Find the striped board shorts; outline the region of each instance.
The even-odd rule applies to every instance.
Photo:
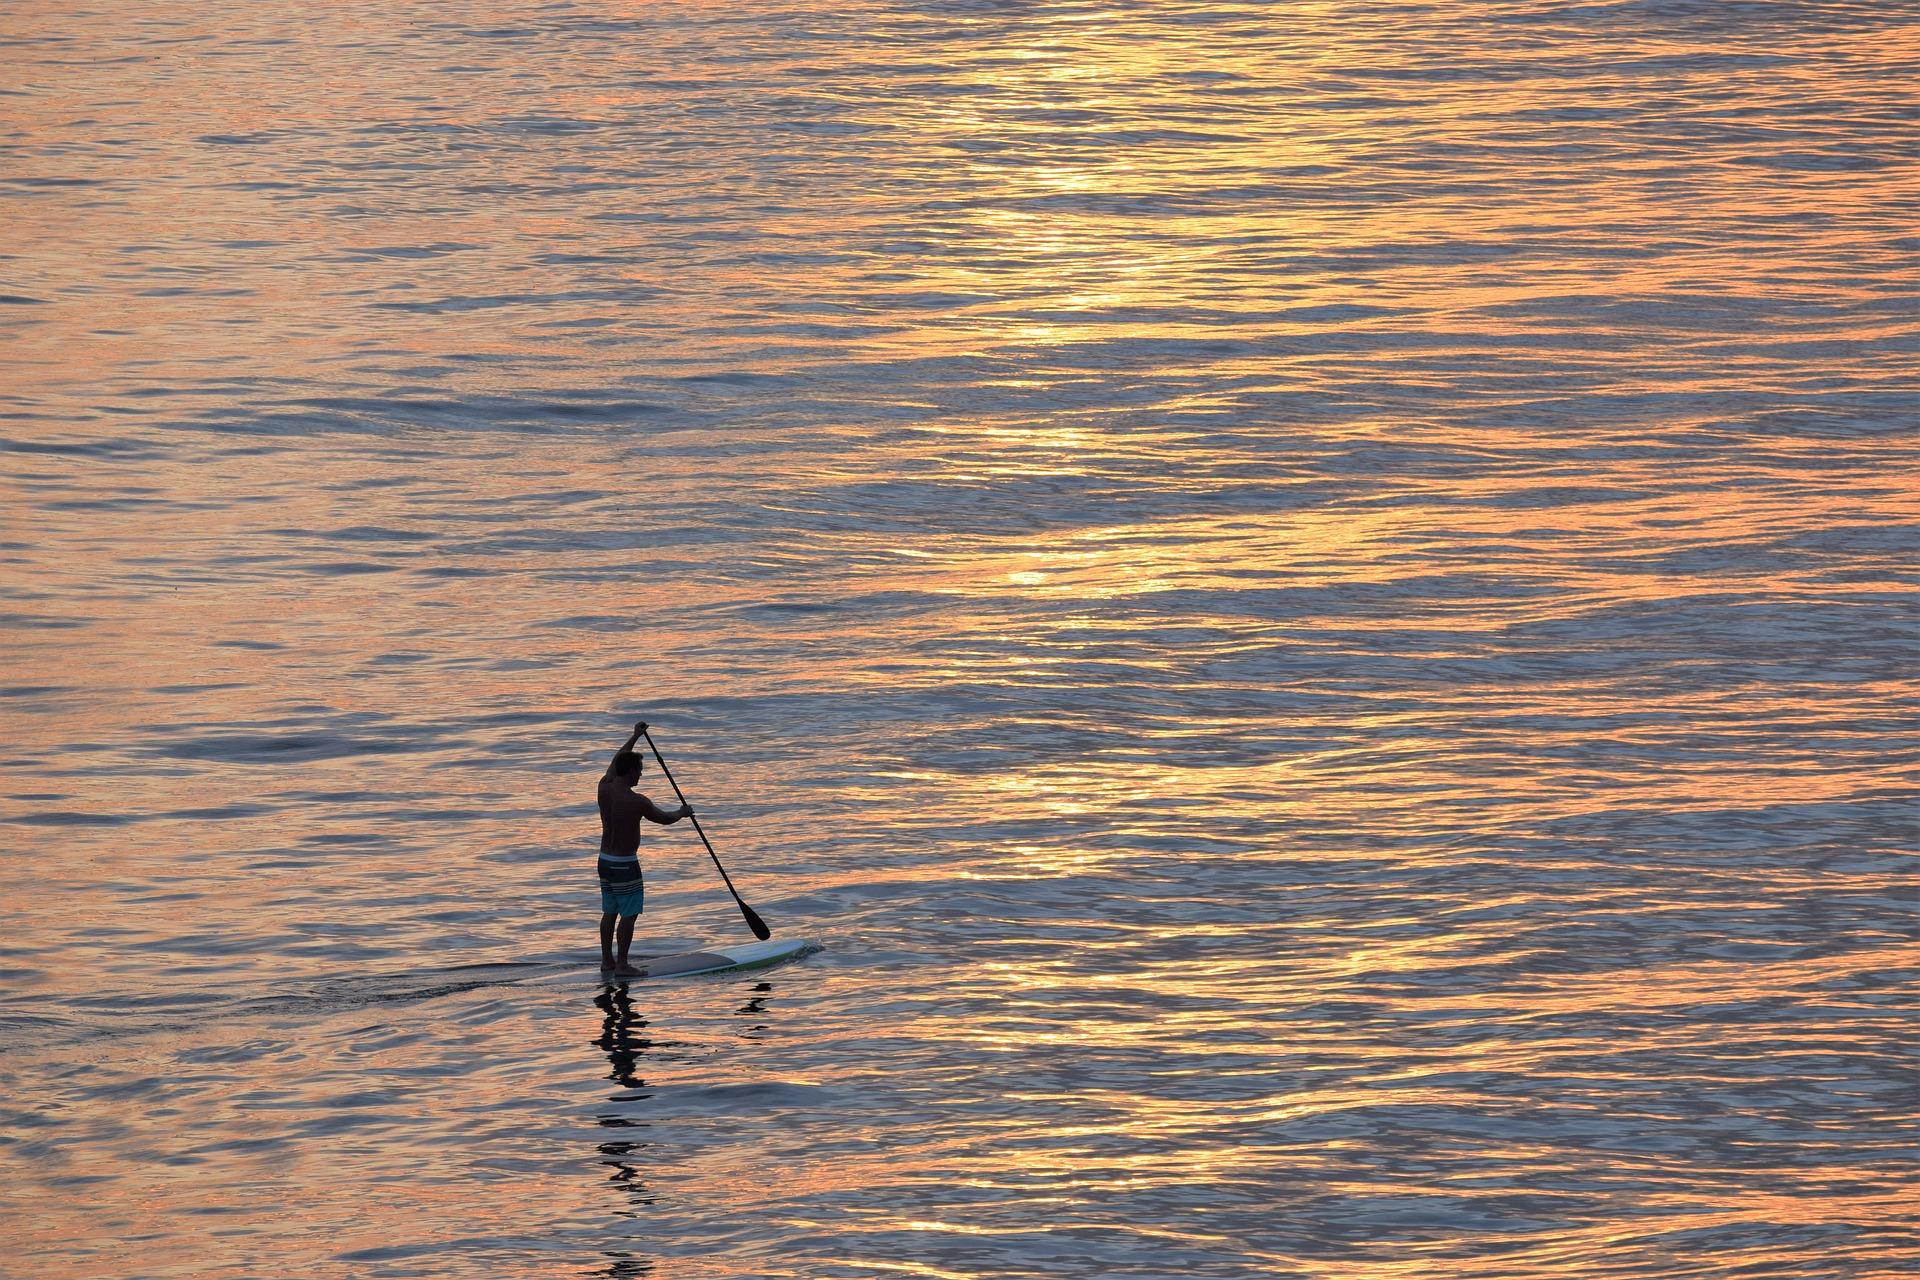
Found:
[[[643,910],[644,888],[637,856],[623,856],[601,854],[598,864],[598,873],[601,891],[601,909],[603,913],[611,913],[623,916],[638,916]]]

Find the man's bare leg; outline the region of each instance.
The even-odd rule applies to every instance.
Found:
[[[637,976],[641,971],[632,968],[628,963],[628,955],[638,916],[621,916],[618,922],[618,954],[615,973],[624,976]]]
[[[614,936],[616,916],[610,912],[603,912],[600,922],[601,964],[602,969],[613,969],[617,963],[612,948]],[[621,955],[624,959],[624,947]]]

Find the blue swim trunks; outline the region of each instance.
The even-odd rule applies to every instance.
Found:
[[[643,911],[644,888],[637,856],[627,857],[603,855],[599,859],[598,869],[601,891],[601,909],[603,913],[611,913],[623,916],[639,916]]]

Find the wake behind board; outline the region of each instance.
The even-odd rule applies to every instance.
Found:
[[[646,978],[681,976],[760,968],[794,957],[810,945],[806,940],[780,939],[763,942],[755,942],[692,952],[630,960],[630,966],[640,972],[636,975],[629,975],[616,980],[631,981]],[[602,970],[603,978],[614,979],[610,971]]]

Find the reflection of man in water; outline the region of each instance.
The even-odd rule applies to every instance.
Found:
[[[644,889],[638,855],[640,818],[665,826],[693,815],[690,806],[683,804],[674,810],[662,810],[644,795],[633,790],[643,770],[643,758],[632,749],[646,728],[645,721],[637,723],[632,734],[615,756],[598,785],[598,805],[603,827],[598,861],[602,914],[600,925],[602,968],[620,976],[639,976],[640,971],[628,966],[628,955],[635,924],[643,909]],[[615,955],[616,917],[618,949]]]
[[[642,1054],[652,1043],[644,1037],[645,1021],[637,1018],[626,984],[619,984],[606,987],[593,1000],[604,1013],[601,1036],[593,1043],[607,1054],[612,1069],[609,1079],[626,1088],[641,1088],[645,1083],[635,1076]]]

